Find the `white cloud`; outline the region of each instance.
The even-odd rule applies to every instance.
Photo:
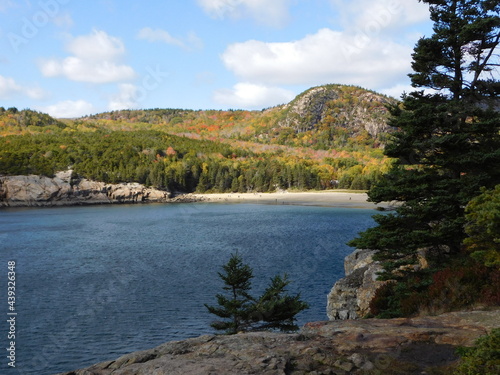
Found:
[[[118,38],[108,35],[106,32],[98,30],[93,30],[92,34],[75,37],[67,44],[67,50],[77,57],[90,60],[113,60],[122,56],[125,52],[125,47],[122,41]]]
[[[35,86],[36,87],[28,87],[24,88],[24,92],[29,98],[37,100],[41,100],[46,98],[48,97],[48,93],[46,91],[39,87]]]
[[[119,65],[113,62],[107,61],[91,61],[72,56],[64,59],[62,61],[54,60],[47,60],[42,63],[41,68],[42,74],[47,77],[65,76],[67,78],[74,81],[86,82],[99,84],[104,83],[116,82],[133,79],[136,75],[131,67],[124,65]]]
[[[197,49],[201,48],[202,42],[200,38],[193,32],[189,33],[186,38],[178,38],[174,37],[166,31],[161,29],[154,29],[146,27],[139,31],[137,38],[151,42],[161,42],[172,45],[180,47],[186,49],[196,48]]]
[[[404,29],[411,25],[423,22],[429,20],[429,14],[428,5],[412,0],[331,0],[333,5],[340,14],[339,21],[345,31],[356,32],[362,32],[374,36],[386,32],[394,32],[395,29]]]
[[[184,43],[180,40],[170,35],[167,31],[160,29],[154,29],[147,27],[140,30],[137,37],[140,39],[146,40],[150,42],[156,42],[158,41],[177,46],[184,47]]]
[[[140,98],[140,93],[138,87],[132,84],[121,84],[119,87],[120,90],[119,93],[111,97],[111,99],[108,105],[108,110],[117,110],[138,108],[138,102]]]
[[[261,109],[265,107],[286,103],[292,100],[296,95],[291,91],[276,87],[268,87],[260,84],[244,83],[238,83],[231,89],[224,89],[216,91],[214,95],[214,99],[217,103],[237,108],[252,109]]]
[[[77,37],[72,39],[67,46],[67,50],[73,55],[63,59],[51,59],[45,60],[40,63],[40,68],[43,75],[47,77],[52,77],[63,76],[71,80],[75,81],[95,83],[104,83],[125,81],[135,78],[135,71],[129,66],[119,63],[120,58],[125,54],[125,48],[122,42],[118,38],[110,36],[103,31],[94,30],[91,34]]]
[[[37,86],[33,86],[29,87],[20,85],[12,78],[8,77],[4,77],[0,75],[0,99],[9,99],[16,96],[26,96],[32,99],[39,100],[44,98],[48,95],[44,90]]]
[[[298,41],[281,43],[267,43],[259,41],[249,41],[230,45],[222,55],[222,59],[226,67],[244,81],[269,85],[303,84],[311,86],[328,83],[339,83],[360,85],[369,88],[387,87],[394,84],[410,70],[411,48],[386,40],[375,39],[367,43],[363,40],[357,40],[356,36],[341,32],[328,29],[321,29],[315,34],[309,35]]]
[[[395,86],[379,90],[380,92],[381,93],[392,97],[400,100],[403,93],[407,93],[414,92],[415,90],[416,89],[409,84],[396,84]]]
[[[10,97],[15,94],[22,92],[22,87],[16,83],[14,79],[6,77],[0,76],[0,98],[5,99],[9,98]]]
[[[227,17],[235,19],[246,17],[252,18],[259,23],[271,26],[279,27],[286,23],[289,17],[288,8],[290,0],[207,0],[197,0],[201,7],[211,16],[215,18],[223,19]]]
[[[54,117],[59,118],[68,118],[81,117],[95,112],[95,108],[92,104],[84,100],[65,100],[49,106],[39,108],[41,111],[49,114]]]
[[[271,87],[286,85],[295,85],[314,86],[329,83],[351,84],[381,91],[392,96],[399,97],[403,91],[410,91],[409,80],[407,75],[411,70],[411,57],[413,46],[418,38],[424,22],[430,24],[428,6],[413,0],[330,0],[337,13],[336,28],[323,28],[314,33],[294,41],[275,43],[253,40],[229,45],[221,56],[224,66],[247,84],[238,84],[233,90],[222,90],[215,95],[220,101],[232,99],[243,102],[245,98],[251,101],[254,86]],[[234,0],[198,0],[209,14],[220,17],[239,17],[249,13],[250,3],[264,11],[270,2]],[[287,1],[279,2],[282,8],[286,8]]]

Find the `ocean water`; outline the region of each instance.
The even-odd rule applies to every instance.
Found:
[[[352,251],[345,243],[373,224],[374,210],[282,205],[191,203],[187,204],[90,206],[82,207],[0,209],[0,347],[3,353],[0,357],[0,374],[50,374],[77,369],[98,362],[114,359],[128,352],[152,348],[167,341],[184,339],[214,332],[209,324],[215,317],[208,313],[203,304],[215,304],[215,294],[222,292],[222,283],[217,274],[233,252],[238,252],[254,271],[253,294],[259,295],[274,275],[286,272],[292,281],[288,292],[300,294],[312,307],[298,315],[298,324],[326,319],[326,297],[335,281],[343,276],[343,258]],[[11,328],[7,292],[8,262],[15,261],[15,342],[16,368],[8,367]]]

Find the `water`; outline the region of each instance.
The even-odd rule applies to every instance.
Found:
[[[216,273],[236,250],[254,270],[253,295],[260,295],[272,276],[286,271],[293,281],[289,288],[290,293],[299,293],[312,307],[298,315],[299,325],[309,321],[326,320],[326,296],[336,280],[343,276],[343,258],[353,250],[344,244],[359,232],[373,225],[373,210],[321,207],[245,204],[195,204],[93,206],[35,209],[8,209],[0,211],[0,343],[3,353],[0,357],[0,374],[51,374],[83,367],[134,351],[148,349],[170,340],[177,340],[214,332],[209,324],[215,317],[208,313],[203,304],[215,304],[215,294],[222,292],[222,283]],[[9,348],[7,314],[7,261],[16,261],[16,369],[9,368],[5,348]]]

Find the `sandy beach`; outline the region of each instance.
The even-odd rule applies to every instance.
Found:
[[[199,194],[192,194],[193,197],[207,202],[230,203],[251,203],[274,204],[303,205],[320,206],[355,208],[391,208],[391,204],[385,203],[375,204],[367,201],[367,193],[328,190],[330,191],[298,192],[253,193],[231,193]]]

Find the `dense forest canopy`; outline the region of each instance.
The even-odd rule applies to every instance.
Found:
[[[78,176],[111,183],[124,182],[136,182],[173,191],[224,192],[271,191],[282,189],[327,189],[331,188],[368,189],[388,168],[390,160],[383,156],[381,147],[388,136],[386,121],[388,114],[385,106],[391,99],[354,86],[329,85],[316,88],[318,95],[310,90],[300,95],[291,104],[258,111],[233,110],[229,111],[170,109],[128,110],[108,112],[77,119],[57,120],[39,112],[12,108],[0,110],[0,175],[37,174],[49,176],[60,170],[73,169]],[[373,137],[364,126],[366,122],[383,129]],[[294,107],[297,102],[301,103],[302,113]]]

